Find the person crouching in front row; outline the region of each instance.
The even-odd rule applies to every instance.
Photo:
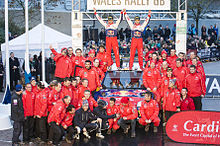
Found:
[[[149,131],[150,123],[153,123],[154,125],[154,127],[153,132],[157,132],[158,131],[157,127],[159,126],[160,122],[160,120],[158,116],[159,112],[159,107],[157,101],[152,99],[152,95],[151,92],[147,91],[144,96],[145,96],[145,100],[141,102],[140,112],[141,114],[141,119],[140,117],[139,122],[140,124],[145,126],[145,131],[147,132]]]

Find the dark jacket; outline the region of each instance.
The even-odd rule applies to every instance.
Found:
[[[97,119],[94,115],[90,110],[89,108],[87,111],[84,111],[81,107],[80,109],[76,111],[74,119],[74,124],[75,126],[79,126],[80,128],[84,128],[86,124],[92,121]]]
[[[17,121],[19,122],[24,121],[24,112],[22,99],[22,95],[23,94],[19,95],[14,92],[12,95],[11,102],[11,118],[13,121]]]
[[[116,117],[115,113],[114,115],[107,115],[106,109],[103,108],[107,105],[106,104],[105,101],[101,100],[98,102],[98,106],[93,110],[94,115],[98,118],[100,118],[104,121],[106,121],[106,120],[115,118]]]
[[[20,80],[19,64],[18,58],[14,57],[14,61],[10,56],[9,60],[10,72],[10,80],[14,80],[12,81],[16,80]],[[13,69],[13,65],[14,66],[18,67],[15,69]]]

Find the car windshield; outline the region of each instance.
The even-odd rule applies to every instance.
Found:
[[[142,76],[143,71],[108,71],[102,83],[103,88],[106,89],[139,89],[143,87]]]

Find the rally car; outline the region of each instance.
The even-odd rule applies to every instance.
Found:
[[[141,101],[145,100],[144,99],[144,94],[147,90],[144,88],[142,79],[143,71],[135,71],[124,70],[120,71],[108,71],[106,74],[104,79],[103,80],[102,85],[103,89],[102,89],[97,92],[96,91],[95,98],[96,100],[101,99],[108,102],[109,103],[110,98],[113,97],[116,99],[116,105],[119,105],[122,97],[129,97],[129,101],[139,109],[141,105]]]

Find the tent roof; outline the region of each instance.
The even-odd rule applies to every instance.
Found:
[[[66,42],[70,42],[72,39],[72,37],[57,31],[45,25],[44,24],[45,36],[45,45],[53,44],[57,44],[61,43],[61,44]],[[38,24],[38,25],[30,30],[29,31],[29,49],[39,49],[39,46],[41,49],[41,32],[42,24]],[[9,49],[10,51],[15,50],[25,50],[26,38],[26,34],[24,33],[18,37],[9,41]],[[5,43],[1,45],[2,52],[3,51],[5,51]]]

